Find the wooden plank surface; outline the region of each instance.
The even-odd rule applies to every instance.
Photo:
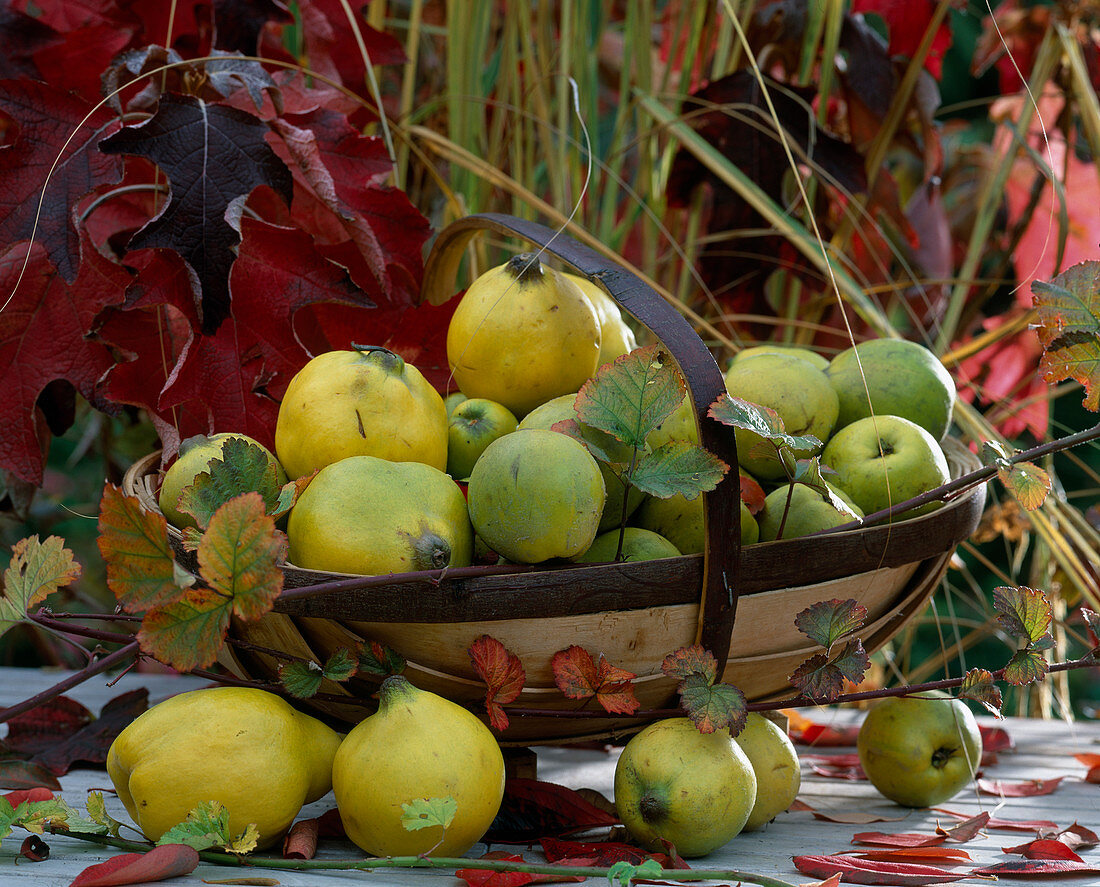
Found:
[[[796,871],[790,858],[799,854],[825,854],[854,849],[850,842],[855,831],[932,832],[938,824],[951,825],[955,820],[934,811],[908,811],[883,799],[868,782],[819,777],[809,768],[809,754],[845,754],[852,749],[799,749],[803,761],[803,787],[799,798],[817,810],[843,814],[879,813],[893,821],[864,824],[845,824],[820,821],[808,812],[785,813],[760,832],[742,834],[707,859],[694,861],[694,868],[732,868],[768,875],[796,884],[813,880]],[[1001,818],[1019,820],[1051,820],[1063,828],[1076,822],[1100,833],[1100,787],[1082,781],[1087,768],[1073,757],[1076,752],[1100,753],[1100,724],[981,718],[982,723],[1004,727],[1015,742],[1015,750],[1000,753],[984,775],[1003,781],[1041,780],[1064,777],[1053,795],[1004,799],[979,794],[972,787],[943,806],[969,816],[985,810]],[[64,887],[83,869],[118,852],[73,839],[48,837],[52,855],[44,863],[15,862],[25,832],[18,829],[0,844],[0,885]],[[248,875],[270,877],[289,887],[321,887],[355,882],[398,887],[433,884],[462,885],[451,874],[430,872],[292,872],[232,869],[203,864],[191,875],[168,883],[193,884]],[[610,796],[617,749],[538,748],[539,778],[578,788],[593,788]],[[93,679],[68,693],[96,712],[115,695],[144,686],[148,687],[152,703],[177,691],[201,685],[197,680],[158,675],[129,674],[110,687],[104,678]],[[61,675],[35,670],[0,669],[0,708],[53,684]],[[1034,835],[1025,832],[989,831],[961,846],[981,865],[1019,859],[1002,853],[1002,848],[1026,842]],[[88,790],[111,788],[104,770],[77,769],[61,779],[65,799],[82,810]],[[807,712],[816,722],[852,723],[861,716],[858,711],[822,709]],[[352,844],[335,842],[323,847],[322,858],[362,858]],[[302,817],[315,816],[334,806],[332,794],[302,811]],[[1090,885],[1100,883],[1100,874],[1060,879],[1060,883]],[[129,820],[118,801],[107,794],[109,812],[125,821]],[[1085,859],[1100,864],[1100,848],[1081,852]],[[1000,885],[1035,884],[1034,880],[1001,878]],[[470,854],[479,855],[485,848],[479,844]],[[539,854],[520,848],[532,860]]]

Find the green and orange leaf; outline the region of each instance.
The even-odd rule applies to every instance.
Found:
[[[998,467],[998,477],[1009,492],[1026,511],[1034,511],[1043,504],[1052,487],[1052,480],[1045,470],[1031,462],[1019,462],[1005,467]]]
[[[62,586],[75,582],[81,576],[81,568],[60,537],[50,536],[42,543],[37,535],[17,541],[12,548],[12,557],[3,577],[3,584],[0,588],[0,636],[24,618],[30,609]]]
[[[1044,351],[1040,364],[1040,371],[1045,381],[1053,383],[1073,378],[1085,389],[1084,407],[1093,411],[1100,409],[1100,262],[1090,261],[1072,266],[1049,282],[1034,281],[1031,285],[1039,321],[1038,335]]]
[[[371,640],[368,645],[361,645],[358,651],[358,670],[363,673],[385,678],[391,675],[401,674],[406,668],[406,660],[395,651],[379,642]]]
[[[180,597],[182,589],[175,559],[168,541],[166,519],[160,514],[144,510],[138,498],[124,495],[117,486],[106,484],[100,507],[98,548],[106,564],[107,584],[125,611],[136,612],[168,605]]]
[[[717,661],[712,653],[700,645],[693,645],[680,648],[667,655],[662,662],[661,669],[665,676],[682,681],[692,674],[700,674],[711,683],[715,682],[718,676]]]
[[[222,594],[204,585],[196,585],[185,590],[179,600],[147,611],[137,636],[141,649],[161,662],[183,671],[210,666],[214,662],[223,643],[228,628],[231,609],[230,601]]]
[[[982,705],[994,715],[998,717],[1002,716],[1001,708],[1003,701],[1000,689],[995,685],[993,674],[982,668],[973,668],[967,671],[959,688],[958,698],[974,700]]]
[[[278,506],[282,485],[278,482],[276,466],[261,447],[240,438],[229,438],[222,445],[222,458],[211,458],[206,469],[196,475],[192,483],[182,489],[178,502],[179,510],[191,516],[200,528],[206,528],[217,509],[241,494],[255,491],[260,494],[269,513],[274,513]]]
[[[1024,586],[1015,587],[1001,586],[993,590],[993,604],[999,615],[996,620],[1009,634],[1030,644],[1042,641],[1048,637],[1053,618],[1051,605],[1042,591]]]
[[[834,599],[815,603],[797,614],[794,621],[798,630],[811,640],[829,650],[837,640],[861,627],[867,615],[867,609],[852,599],[845,600]]]
[[[712,733],[719,729],[728,728],[735,737],[744,727],[747,717],[747,701],[741,690],[729,684],[710,681],[704,674],[695,672],[684,678],[680,685],[681,704],[687,716],[701,733]]]
[[[630,714],[637,710],[640,704],[635,696],[632,681],[636,676],[632,673],[611,665],[601,653],[596,662],[587,650],[577,645],[573,645],[554,654],[551,663],[555,684],[567,698],[578,700],[595,699],[602,708],[609,713]]]
[[[488,635],[481,635],[468,650],[474,669],[487,686],[485,701],[491,726],[500,732],[507,728],[509,720],[502,706],[515,700],[522,690],[526,679],[525,671],[518,656],[508,651],[500,641]]]

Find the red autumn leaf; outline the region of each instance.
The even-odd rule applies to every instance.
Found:
[[[1059,831],[1054,832],[1050,830],[1040,830],[1040,837],[1056,839],[1072,849],[1090,849],[1100,844],[1100,836],[1091,830],[1075,822],[1073,825]]]
[[[871,13],[879,16],[885,21],[889,34],[889,55],[913,58],[930,24],[937,4],[931,0],[854,0],[851,11],[855,13]],[[937,81],[941,78],[943,58],[953,42],[952,31],[946,20],[939,25],[924,61],[924,67]]]
[[[1081,862],[1081,857],[1072,849],[1065,844],[1058,840],[1040,838],[1018,845],[1011,847],[1002,848],[1002,852],[1009,854],[1018,854],[1028,859],[1060,859]]]
[[[32,709],[8,720],[8,733],[3,742],[11,751],[30,756],[42,752],[75,733],[95,719],[92,712],[72,698],[62,695],[39,705]]]
[[[57,778],[42,766],[28,761],[8,758],[0,761],[0,788],[33,791],[40,788],[46,790],[60,792],[61,786]]]
[[[26,242],[32,237],[41,244],[50,263],[56,267],[65,282],[73,283],[82,258],[79,238],[71,219],[72,207],[98,184],[119,182],[124,167],[120,159],[102,155],[95,144],[118,125],[116,118],[104,107],[84,119],[94,107],[90,103],[58,87],[30,79],[0,81],[0,110],[12,117],[18,130],[15,141],[0,151],[0,243],[12,246],[21,263],[26,253]],[[5,285],[1,290],[4,300],[13,288]],[[55,339],[49,343],[56,349],[60,347]],[[85,249],[85,259],[91,258]],[[66,145],[71,134],[75,137]]]
[[[886,833],[885,832],[862,832],[854,834],[851,843],[896,848],[905,848],[912,849],[933,846],[943,843],[946,837],[942,835],[930,835],[915,833]]]
[[[174,558],[167,539],[167,523],[162,514],[145,511],[136,497],[124,495],[118,487],[107,483],[101,499],[97,546],[106,564],[107,584],[125,611],[135,612],[169,603],[180,595],[176,580]]]
[[[1044,829],[1058,829],[1057,823],[1047,820],[1011,820],[990,816],[986,813],[978,815],[989,816],[983,827],[990,830],[1038,832]],[[938,808],[931,808],[936,811],[959,819],[968,821],[977,818],[969,814]]]
[[[155,847],[147,853],[135,853],[123,854],[86,868],[71,882],[70,887],[116,887],[123,885],[160,881],[188,874],[196,868],[199,862],[199,854],[194,848],[183,844],[163,844]]]
[[[474,669],[487,686],[485,701],[492,727],[501,732],[508,726],[509,720],[502,706],[515,700],[523,688],[526,677],[521,661],[516,655],[507,650],[501,642],[488,635],[482,635],[474,641],[468,650]]]
[[[810,764],[812,770],[819,775],[831,778],[838,778],[852,780],[866,780],[867,777],[863,770],[858,754],[838,754],[834,755],[804,755],[801,759]]]
[[[781,713],[788,717],[788,735],[795,744],[820,747],[842,747],[855,746],[859,731],[859,725],[830,725],[817,723],[806,717],[794,709],[784,709]]]
[[[984,750],[995,751],[1009,750],[1014,748],[1015,744],[1010,734],[1003,727],[995,727],[980,723],[979,728]]]
[[[964,820],[954,827],[947,829],[937,825],[936,831],[937,835],[942,835],[945,839],[961,843],[971,840],[987,827],[991,819],[987,810]]]
[[[311,859],[315,857],[320,830],[320,818],[312,818],[295,822],[285,837],[283,843],[282,854],[284,858]]]
[[[292,192],[290,172],[265,141],[266,126],[253,115],[228,106],[206,102],[193,96],[167,93],[160,97],[154,116],[134,126],[125,127],[98,143],[101,152],[142,156],[156,163],[170,182],[170,197],[160,212],[129,241],[129,248],[162,247],[180,253],[197,275],[201,285],[201,327],[204,333],[213,333],[230,312],[229,273],[240,237],[225,216],[232,202],[248,196],[259,185],[269,186],[289,204]]]
[[[25,802],[33,802],[51,800],[54,796],[52,791],[43,787],[33,787],[35,788],[25,789],[8,792],[0,796],[10,804],[13,809],[17,808],[21,804]]]
[[[950,848],[925,845],[856,853],[857,858],[880,861],[940,862],[946,864],[954,864],[968,861],[972,858],[967,852],[958,848]]]
[[[32,758],[32,762],[42,766],[57,776],[65,775],[76,762],[97,765],[105,764],[110,746],[119,733],[148,708],[148,689],[142,688],[122,694],[105,704],[97,717],[70,735],[58,738],[50,747],[41,750]]]
[[[978,779],[977,784],[980,791],[985,794],[1003,797],[1031,797],[1051,794],[1057,789],[1063,777],[1056,777],[1045,780],[1029,780],[1010,782],[999,780]]]
[[[601,652],[598,662],[594,662],[590,653],[580,646],[573,645],[555,653],[551,661],[555,684],[568,699],[586,700],[594,697],[604,710],[610,713],[630,714],[637,710],[640,704],[635,696],[632,681],[636,675],[609,664]]]
[[[576,791],[564,786],[534,779],[512,777],[507,780],[499,814],[486,837],[487,842],[518,843],[529,843],[540,838],[555,837],[618,824],[619,820],[613,815],[592,804]]]
[[[970,875],[977,876],[1010,877],[1016,878],[1033,877],[1040,877],[1044,878],[1052,876],[1082,874],[1094,874],[1100,872],[1100,865],[1084,861],[1040,859],[1005,862],[971,870]]]
[[[818,855],[794,856],[793,861],[799,872],[824,879],[840,871],[842,881],[849,883],[881,885],[891,885],[897,887],[904,885],[927,885],[949,883],[969,877],[969,873],[953,873],[934,866],[906,863],[881,862],[840,855],[826,856]]]
[[[486,869],[464,868],[456,871],[454,875],[473,887],[522,887],[527,884],[536,883],[555,883],[580,882],[585,880],[585,876],[548,874],[536,874],[520,872],[504,872]],[[521,856],[503,851],[491,851],[482,855],[479,859],[522,863],[526,861]]]
[[[761,484],[754,477],[741,473],[739,477],[739,484],[740,498],[746,505],[751,514],[756,515],[764,508],[765,500],[765,493]]]
[[[544,854],[549,862],[565,864],[567,860],[575,864],[607,868],[618,862],[626,862],[633,865],[637,865],[653,858],[665,868],[672,868],[673,858],[667,853],[646,851],[636,845],[613,841],[588,842],[565,841],[552,838],[544,838],[540,840]]]
[[[703,675],[712,683],[717,680],[717,661],[712,653],[698,644],[680,648],[667,655],[663,660],[661,666],[662,673],[667,677],[674,678],[682,683],[690,675],[694,673]]]

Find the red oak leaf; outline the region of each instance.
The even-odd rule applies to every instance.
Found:
[[[506,649],[500,641],[488,635],[481,635],[471,646],[468,651],[475,670],[481,679],[487,684],[486,701],[491,726],[499,731],[505,730],[509,722],[502,706],[515,700],[523,688],[527,676],[518,657]]]
[[[891,56],[913,57],[924,37],[936,7],[934,0],[853,0],[852,13],[875,13],[886,22],[889,32],[889,51]],[[939,26],[929,51],[925,59],[924,66],[937,80],[941,78],[943,57],[952,44],[952,32],[945,22]]]
[[[571,646],[554,654],[551,665],[556,685],[567,698],[582,700],[593,698],[608,712],[631,714],[641,706],[634,694],[633,684],[634,674],[610,665],[601,652],[597,663],[585,649],[576,645]]]
[[[618,818],[590,802],[579,792],[562,785],[529,778],[511,777],[507,779],[499,815],[486,837],[486,842],[526,843],[542,839],[573,834],[590,829],[619,824]]]
[[[534,883],[555,883],[580,882],[585,880],[585,876],[577,876],[561,874],[536,874],[520,872],[506,872],[470,867],[456,870],[455,876],[464,881],[471,887],[519,887]],[[525,862],[522,856],[504,851],[489,851],[481,856],[480,859],[521,863]]]

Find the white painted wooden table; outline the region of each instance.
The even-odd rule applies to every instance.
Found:
[[[849,842],[856,831],[914,832],[931,833],[939,822],[948,827],[955,821],[933,811],[907,811],[881,798],[869,783],[827,778],[814,774],[804,760],[801,799],[816,809],[837,812],[878,812],[898,820],[857,826],[819,821],[808,812],[785,813],[760,832],[742,834],[705,860],[692,861],[695,869],[735,869],[767,875],[796,884],[814,880],[796,871],[790,857],[800,854],[826,854],[855,849]],[[1100,723],[1066,723],[1011,719],[998,722],[1015,741],[1016,750],[999,753],[999,760],[984,773],[989,778],[1007,781],[1064,778],[1055,794],[1002,800],[968,790],[943,806],[971,815],[987,810],[1000,817],[1021,820],[1046,819],[1065,827],[1077,822],[1100,833],[1100,786],[1083,782],[1087,768],[1072,757],[1077,752],[1100,752]],[[39,864],[18,858],[19,847],[27,833],[18,828],[0,844],[0,887],[66,887],[83,868],[122,852],[66,837],[48,836],[50,858]],[[205,880],[268,876],[289,887],[311,887],[368,882],[379,887],[465,884],[446,871],[302,872],[232,868],[201,864],[192,875],[164,883],[200,885]],[[577,788],[592,788],[611,796],[616,750],[538,748],[539,778]],[[67,693],[95,712],[116,695],[144,686],[149,689],[151,704],[173,693],[202,684],[194,679],[157,675],[128,674],[110,688],[100,676]],[[7,706],[51,685],[61,676],[36,670],[0,669],[0,707]],[[1033,836],[1019,832],[990,831],[961,846],[980,864],[991,864],[1019,858],[1005,855],[1000,848],[1023,843]],[[61,779],[65,799],[82,811],[88,790],[112,788],[104,770],[77,768]],[[363,858],[351,843],[325,842],[319,858]],[[806,712],[817,722],[851,723],[860,713],[824,709]],[[335,806],[331,795],[302,810],[302,818],[313,817]],[[1100,883],[1100,875],[1061,878],[1058,883],[1092,885]],[[110,813],[125,822],[130,819],[112,794],[106,795]],[[1035,880],[1001,878],[999,885],[1034,885]],[[800,753],[846,753],[853,749],[823,749],[816,751],[800,747]],[[1100,863],[1099,848],[1081,852],[1085,859]],[[537,852],[523,851],[530,860],[541,860]],[[486,849],[478,844],[469,855],[478,856]]]

